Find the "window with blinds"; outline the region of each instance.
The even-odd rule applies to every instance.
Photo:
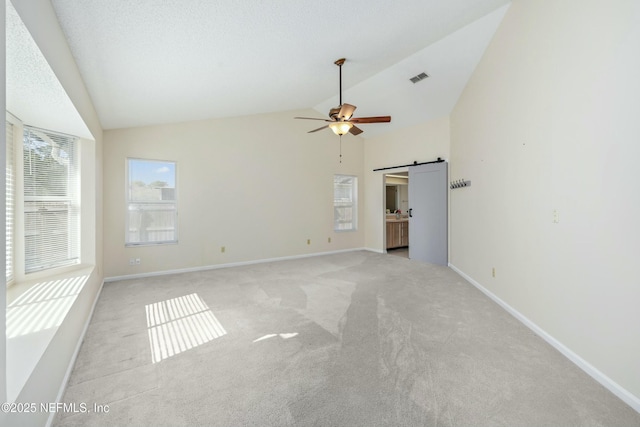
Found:
[[[14,156],[14,143],[13,124],[6,120],[6,165],[5,169],[6,181],[5,195],[6,205],[6,281],[7,285],[12,283],[14,279],[14,259],[13,255],[14,245],[14,214],[15,192],[15,179]]]
[[[129,158],[127,162],[127,205],[125,239],[125,245],[129,246],[168,243],[177,243],[177,205],[176,182],[176,163],[171,161],[160,161]]]
[[[25,271],[27,273],[62,266],[80,263],[80,235],[79,158],[77,138],[25,126],[23,145],[24,194]]]
[[[357,229],[357,177],[345,175],[334,175],[334,231],[353,231]]]

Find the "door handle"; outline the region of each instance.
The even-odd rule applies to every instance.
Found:
[[[409,217],[412,217],[412,208],[410,208],[409,211]]]

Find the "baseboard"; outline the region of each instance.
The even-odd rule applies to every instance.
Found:
[[[55,401],[57,402],[61,402],[63,398],[72,372],[78,355],[79,353],[85,336],[101,293],[105,282],[103,280],[100,285],[95,297],[88,316],[86,320],[75,349],[70,361]],[[55,418],[56,412],[52,411],[49,416],[45,425],[46,427],[50,427],[52,425]]]
[[[362,248],[365,250],[371,252],[380,253],[378,254],[383,254],[387,253],[387,251],[383,249],[367,248]]]
[[[160,271],[127,275],[108,277],[104,279],[105,283],[109,282],[159,276],[183,273],[203,271],[242,266],[273,262],[307,258],[311,257],[367,250],[367,248],[354,248],[350,249],[347,249],[323,252],[305,254],[272,258],[254,260],[212,265]]]
[[[634,395],[607,376],[567,347],[536,324],[490,291],[465,273],[450,263],[449,267],[478,289],[539,336],[556,349],[567,358],[636,411],[640,414],[640,398]]]

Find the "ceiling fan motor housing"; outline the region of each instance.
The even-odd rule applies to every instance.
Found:
[[[329,117],[334,120],[337,120],[339,112],[340,112],[341,108],[341,106],[340,106],[330,109],[329,113]]]

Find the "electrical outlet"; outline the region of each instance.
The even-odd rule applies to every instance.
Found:
[[[492,268],[492,277],[496,278],[494,277],[496,277],[496,269],[494,268]]]
[[[307,245],[310,245],[311,243],[311,239],[307,239]]]
[[[134,258],[130,258],[129,261],[129,265],[135,265],[135,260]]]
[[[553,223],[559,223],[559,214],[558,210],[553,210]]]
[[[221,253],[225,253],[226,248],[224,247],[226,246],[221,246]]]
[[[142,264],[141,263],[141,259],[140,258],[136,258],[135,260],[135,264],[138,265]]]

